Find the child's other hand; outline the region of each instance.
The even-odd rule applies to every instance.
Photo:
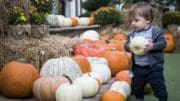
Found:
[[[152,42],[148,42],[146,46],[145,47],[145,51],[147,52],[151,50],[152,48],[153,50],[153,43]]]

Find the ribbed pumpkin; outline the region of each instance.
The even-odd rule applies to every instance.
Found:
[[[169,32],[170,33],[165,33],[164,35],[166,42],[166,47],[162,50],[165,52],[169,52],[167,53],[172,52],[173,52],[173,51],[175,48],[175,39],[174,34],[173,34]]]
[[[73,27],[78,25],[78,18],[77,18],[74,17],[70,18],[72,22],[72,25],[71,26]]]
[[[68,83],[69,82],[67,78],[66,77],[56,76],[52,77],[48,76],[47,77],[43,77],[36,80],[33,85],[33,93],[37,100],[40,101],[55,101],[55,94],[57,89],[60,85],[64,83]]]
[[[39,75],[37,70],[33,65],[25,63],[17,62],[18,61],[13,61],[8,63],[2,68],[1,77],[1,90],[3,95],[10,97],[26,97],[31,95],[32,93],[32,89],[34,81],[39,78]]]
[[[79,66],[75,61],[68,57],[62,57],[60,58],[55,58],[47,60],[43,65],[40,71],[40,75],[41,77],[48,76],[62,76],[64,74],[70,77],[71,80],[73,80],[81,76],[82,74],[82,73]]]
[[[101,97],[101,101],[126,101],[125,97],[120,93],[112,90],[107,90],[109,91],[104,92],[102,96]]]
[[[103,55],[104,58],[107,59],[109,67],[111,71],[112,76],[115,76],[117,72],[118,73],[120,71],[129,69],[129,61],[126,55],[122,52],[118,51],[114,49],[111,49],[104,54]]]
[[[129,76],[129,70],[125,70],[118,72],[115,76],[115,80],[118,81],[126,81],[130,86],[131,84],[131,80]]]
[[[76,61],[80,68],[83,74],[84,73],[90,72],[90,65],[86,57],[82,55],[76,55],[72,56],[72,59]]]

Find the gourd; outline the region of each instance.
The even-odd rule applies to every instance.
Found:
[[[103,53],[103,58],[105,58],[108,62],[109,67],[111,71],[112,76],[115,76],[117,72],[118,73],[120,71],[124,70],[128,70],[129,68],[129,61],[127,56],[122,52],[118,51],[114,49],[112,49],[108,50],[104,55]]]
[[[126,101],[126,99],[123,94],[120,93],[113,90],[110,90],[106,91],[102,94],[101,99],[101,101]]]
[[[79,39],[80,37],[80,40],[86,39],[95,40],[99,40],[100,36],[98,32],[94,30],[88,30],[84,32],[80,35]]]
[[[32,92],[32,89],[34,81],[39,78],[39,74],[36,68],[31,64],[27,63],[23,63],[16,61],[12,61],[4,65],[1,72],[1,93],[6,96],[9,97],[19,98],[31,96]]]
[[[115,80],[118,81],[126,81],[130,86],[131,84],[131,80],[129,76],[129,70],[125,70],[118,72],[115,76]]]
[[[64,74],[70,77],[71,80],[74,80],[82,75],[82,73],[79,66],[78,65],[75,61],[68,57],[61,57],[59,58],[53,58],[46,61],[43,65],[40,71],[40,75],[41,77],[48,76],[62,76]]]
[[[100,75],[102,82],[103,83],[107,83],[108,81],[111,77],[111,72],[108,66],[104,64],[92,64],[91,67],[91,71],[94,72],[95,72],[99,75]]]
[[[125,96],[126,99],[129,95],[130,95],[131,91],[130,85],[125,81],[116,81],[111,85],[110,89],[115,91],[119,92]]]
[[[82,55],[75,55],[71,57],[79,66],[83,74],[84,73],[90,72],[90,65],[86,57]]]
[[[64,21],[65,17],[62,15],[56,15],[57,17],[58,27],[62,27],[64,25]]]
[[[56,76],[52,77],[48,76],[47,77],[43,77],[36,80],[33,85],[33,93],[37,100],[40,101],[55,101],[55,94],[57,89],[61,84],[65,83],[69,83],[69,81],[66,77]]]
[[[102,79],[98,73],[94,72],[90,72],[88,73],[84,73],[83,76],[90,76],[94,78],[98,81],[99,86],[99,90],[102,85]]]
[[[46,17],[47,21],[47,22],[50,26],[55,27],[59,25],[58,19],[57,15],[50,14]]]
[[[165,33],[164,35],[166,42],[166,47],[162,50],[165,52],[169,53],[174,51],[175,47],[175,39],[174,34],[173,34],[169,32],[170,33]]]
[[[105,58],[91,57],[87,57],[87,59],[90,65],[95,64],[104,64],[108,66],[108,62]]]
[[[82,101],[83,97],[83,94],[80,86],[76,84],[73,83],[71,79],[67,76],[66,76],[68,79],[70,83],[64,83],[59,86],[56,91],[56,101]]]
[[[148,40],[145,38],[141,36],[137,36],[133,38],[130,43],[129,46],[132,52],[136,55],[141,56],[145,54],[145,47],[148,43]]]
[[[99,89],[99,85],[98,81],[94,78],[90,76],[82,76],[74,80],[74,84],[76,84],[80,86],[83,94],[83,97],[91,97],[96,95]]]
[[[92,17],[80,17],[78,20],[78,25],[83,26],[88,26],[94,24],[94,18]]]

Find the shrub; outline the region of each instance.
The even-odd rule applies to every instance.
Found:
[[[166,26],[170,24],[175,24],[179,25],[180,23],[180,12],[179,11],[175,11],[173,12],[169,11],[165,13],[162,18],[162,22],[164,27],[168,27]]]
[[[102,7],[100,8],[93,13],[92,14],[93,17],[94,15],[95,21],[96,24],[105,25],[109,24],[118,25],[121,23],[122,23],[120,12],[116,11],[114,8],[110,7]]]

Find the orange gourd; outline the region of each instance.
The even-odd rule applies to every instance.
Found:
[[[164,34],[164,35],[166,42],[166,47],[162,50],[165,52],[170,53],[168,52],[173,52],[173,51],[175,48],[175,39],[174,34],[173,34],[169,32],[167,33]]]
[[[112,49],[108,50],[105,54],[104,52],[103,56],[106,60],[107,59],[109,67],[111,71],[112,76],[115,76],[117,72],[118,73],[120,71],[124,70],[128,70],[129,68],[129,61],[127,56],[122,52],[118,51],[114,49]]]
[[[76,61],[76,62],[79,66],[83,74],[84,73],[90,72],[90,65],[86,57],[82,55],[76,55],[71,58]]]
[[[130,86],[131,84],[131,80],[129,76],[129,70],[125,70],[118,72],[115,76],[115,80],[118,81],[126,81]]]
[[[72,22],[72,25],[71,26],[73,27],[78,25],[78,21],[77,18],[72,18],[74,17],[70,18]]]
[[[102,96],[101,97],[101,101],[126,101],[125,97],[120,93],[112,90],[107,90],[109,91],[104,92]]]
[[[48,76],[47,77],[43,77],[36,80],[33,85],[33,93],[35,97],[38,101],[55,101],[55,94],[57,89],[61,84],[65,83],[69,83],[69,81],[66,77],[56,76],[52,77]]]
[[[5,65],[2,70],[1,75],[1,88],[2,94],[8,97],[18,97],[18,98],[22,97],[26,97],[31,95],[32,94],[32,90],[33,84],[36,79],[38,79],[39,75],[38,71],[37,70],[33,65],[29,64],[27,64],[15,61],[13,61],[6,64]]]
[[[114,33],[113,39],[120,40],[127,40],[127,35],[123,33],[116,33],[115,35]]]

